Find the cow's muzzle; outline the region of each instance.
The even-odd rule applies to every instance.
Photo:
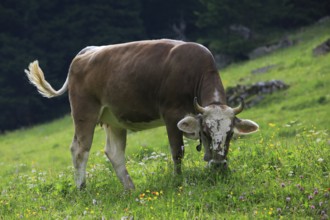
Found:
[[[228,167],[227,160],[225,159],[221,160],[217,161],[219,160],[213,160],[213,159],[208,162],[208,167],[213,168],[226,168]]]
[[[228,164],[227,160],[225,155],[220,155],[218,151],[210,151],[208,155],[207,152],[204,156],[204,161],[208,162],[208,167],[217,168],[227,168]]]

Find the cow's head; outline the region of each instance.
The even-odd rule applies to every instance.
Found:
[[[240,119],[236,117],[244,108],[244,104],[243,100],[238,107],[232,108],[226,105],[211,105],[204,107],[200,106],[195,97],[194,104],[196,111],[200,114],[196,115],[188,115],[178,122],[177,126],[183,132],[186,137],[193,139],[201,139],[204,146],[205,153],[204,158],[210,165],[214,164],[221,165],[219,164],[227,165],[226,159],[229,147],[230,141],[234,133],[241,134],[249,134],[257,131],[259,127],[256,123],[250,120]]]

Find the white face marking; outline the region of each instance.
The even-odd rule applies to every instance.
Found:
[[[210,134],[212,138],[212,145],[213,150],[217,150],[220,143],[221,143],[221,147],[224,145],[227,132],[230,131],[231,120],[227,118],[216,118],[218,119],[214,119],[206,120],[206,124],[208,127],[210,131]],[[224,156],[224,151],[223,154]]]
[[[218,90],[216,89],[215,88],[214,95],[214,101],[216,102],[220,102],[220,95]]]
[[[209,132],[210,138],[211,136],[212,142],[210,148],[214,151],[218,151],[217,153],[222,156],[225,156],[225,146],[224,146],[226,141],[227,133],[231,128],[232,119],[234,116],[232,109],[228,108],[224,108],[224,109],[218,106],[214,106],[212,107],[208,107],[208,111],[206,116],[204,120],[206,126]]]

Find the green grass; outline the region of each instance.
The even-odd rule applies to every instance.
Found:
[[[312,49],[320,43],[330,37],[330,24],[323,26],[314,26],[293,34],[292,37],[300,41],[298,45],[250,62],[235,64],[220,72],[225,86],[232,86],[239,82],[247,85],[262,80],[280,79],[289,84],[289,89],[269,96],[258,105],[241,113],[240,117],[253,119],[261,126],[260,132],[250,136],[238,138],[232,141],[229,157],[230,171],[222,173],[207,169],[202,159],[203,155],[194,149],[198,142],[186,140],[186,153],[183,166],[183,174],[179,176],[172,175],[173,165],[169,151],[165,127],[128,134],[127,159],[127,166],[137,190],[125,193],[112,168],[103,154],[105,136],[101,128],[97,127],[88,165],[87,188],[79,192],[74,186],[69,148],[72,139],[73,131],[71,118],[67,116],[54,122],[12,132],[0,136],[0,219],[120,219],[124,217],[138,219],[312,219],[326,219],[326,215],[330,215],[330,151],[328,130],[330,121],[329,115],[330,99],[330,55],[316,58],[312,57]],[[271,64],[279,64],[278,68],[264,74],[252,75],[251,70]]]

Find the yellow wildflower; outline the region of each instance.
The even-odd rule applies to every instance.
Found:
[[[277,125],[273,123],[271,123],[267,124],[271,127],[275,127]]]
[[[159,192],[155,191],[156,192],[152,192],[153,195],[159,196]]]

